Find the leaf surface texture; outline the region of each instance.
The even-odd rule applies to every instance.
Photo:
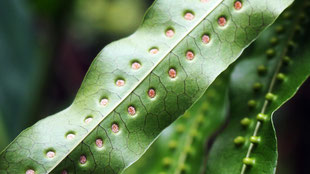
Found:
[[[277,162],[277,143],[272,118],[273,113],[296,93],[298,89],[302,84],[310,75],[310,52],[308,48],[310,39],[308,34],[309,28],[309,1],[296,1],[293,7],[284,13],[277,23],[262,35],[255,43],[256,48],[252,50],[252,54],[248,55],[240,62],[236,66],[232,74],[230,83],[231,119],[228,126],[215,142],[209,155],[207,166],[207,173],[218,174],[248,174],[275,173]],[[260,139],[257,142],[252,136]],[[293,12],[299,12],[293,15]],[[292,115],[294,118],[298,115]],[[225,164],[226,167],[220,167]],[[245,160],[246,157],[251,159]]]
[[[24,131],[12,142],[0,156],[0,173],[24,173],[30,170],[39,173],[58,173],[62,172],[77,173],[120,173],[125,168],[137,160],[146,150],[155,139],[159,133],[181,115],[200,97],[219,74],[226,69],[257,36],[263,30],[273,22],[276,18],[292,1],[288,0],[262,1],[252,0],[244,1],[241,10],[235,10],[234,0],[215,0],[211,1],[189,0],[157,0],[148,11],[139,29],[132,35],[119,41],[111,43],[101,51],[92,64],[72,105],[68,108],[52,116],[42,120]],[[156,90],[156,96],[149,95],[150,88]],[[97,146],[97,140],[102,140],[103,146]]]

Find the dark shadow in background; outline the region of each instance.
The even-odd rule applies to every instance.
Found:
[[[310,109],[310,78],[303,85],[294,97],[289,101],[275,113],[275,126],[277,134],[278,140],[279,163],[277,173],[280,174],[310,174],[310,148],[310,138],[309,134],[310,122],[310,112],[307,110]]]

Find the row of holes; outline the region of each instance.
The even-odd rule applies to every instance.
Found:
[[[184,19],[190,21],[194,19],[195,17],[194,13],[191,11],[187,11],[184,15]],[[219,26],[223,27],[227,24],[227,20],[225,16],[222,16],[218,18],[218,24]],[[168,28],[165,33],[166,37],[171,38],[173,38],[175,34],[175,30],[172,28]],[[204,44],[208,44],[209,43],[211,39],[209,35],[208,34],[204,34],[201,38],[201,40]],[[168,74],[170,78],[174,78],[177,76],[177,72],[174,68],[170,68],[168,72]],[[190,50],[186,52],[186,57],[188,60],[192,60],[196,57],[195,56],[194,52]],[[48,150],[46,154],[46,157],[51,159],[55,157],[56,155],[56,151],[52,150]],[[137,61],[136,61],[131,64],[132,69],[137,70],[141,68],[141,64]],[[117,133],[119,132],[119,127],[117,123],[113,123],[111,127],[112,132]],[[128,109],[128,113],[132,116],[136,114],[136,110],[134,106],[129,106]],[[121,79],[119,79],[115,81],[116,86],[121,87],[125,85],[125,80]],[[235,10],[240,10],[242,7],[242,2],[240,1],[235,1],[234,6]],[[156,95],[155,89],[151,88],[148,92],[148,96],[153,99]],[[65,135],[68,140],[71,140],[75,138],[75,133],[71,131]],[[98,148],[102,148],[103,146],[103,140],[99,138],[97,139],[96,139],[95,143]],[[149,49],[149,53],[153,55],[157,54],[160,50],[156,47],[151,47],[153,48]],[[87,158],[85,155],[81,155],[80,158],[80,164],[84,164],[87,162]],[[105,106],[107,105],[109,101],[107,98],[103,98],[100,102],[101,106]],[[83,121],[87,124],[90,123],[93,119],[93,118],[89,116]],[[35,171],[32,169],[28,169],[25,174],[35,174]],[[202,3],[206,3],[210,0],[201,0]],[[64,171],[63,169],[62,174],[66,174],[68,173],[65,169]]]

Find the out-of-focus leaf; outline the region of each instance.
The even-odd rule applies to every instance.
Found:
[[[9,142],[7,130],[3,120],[3,117],[0,110],[0,152],[7,146]]]
[[[285,12],[280,20],[263,35],[262,39],[258,39],[258,42],[264,43],[266,54],[261,54],[261,51],[254,51],[253,55],[249,56],[238,64],[232,74],[230,85],[231,85],[231,119],[227,128],[218,138],[212,148],[207,165],[207,173],[218,174],[241,174],[245,173],[254,174],[260,174],[264,173],[268,174],[275,173],[277,161],[277,147],[275,134],[272,119],[272,115],[279,107],[293,96],[304,81],[310,74],[310,56],[309,15],[309,1],[296,1],[295,6],[289,11]],[[292,115],[292,117],[298,117],[298,115]]]
[[[34,38],[33,32],[30,26],[31,21],[30,21],[28,12],[25,7],[24,1],[14,0],[1,0],[0,3],[0,76],[0,109],[2,112],[3,122],[9,130],[9,137],[12,139],[25,128],[25,124],[29,124],[30,119],[29,118],[35,102],[39,95],[38,90],[40,86],[40,78],[42,74],[42,63],[45,59],[39,59],[37,49]]]
[[[145,0],[93,0],[91,1],[79,0],[75,3],[74,10],[70,30],[81,34],[73,36],[84,41],[92,41],[94,42],[96,38],[90,36],[93,36],[105,34],[105,37],[122,36],[127,35],[133,32],[138,27],[140,23],[146,8]]]

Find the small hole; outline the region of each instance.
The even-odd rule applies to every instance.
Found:
[[[62,173],[63,174],[68,174],[68,171],[67,170],[63,170]]]
[[[175,78],[176,76],[176,70],[172,68],[171,68],[168,73],[170,74],[168,75],[172,78]]]
[[[131,106],[129,106],[128,109],[128,113],[133,116],[134,114],[135,116],[136,112],[135,107]]]
[[[193,20],[195,16],[194,15],[192,12],[186,12],[184,16],[185,19],[188,20]]]
[[[135,62],[133,63],[132,64],[132,69],[137,70],[141,68],[141,64],[139,62]]]
[[[193,60],[195,56],[195,54],[191,51],[187,51],[186,56],[187,59],[189,60]]]
[[[114,123],[112,125],[112,130],[114,133],[118,133],[119,132],[119,128],[118,124]]]
[[[150,53],[154,55],[158,53],[159,52],[158,48],[151,48],[149,51]]]
[[[87,118],[83,121],[87,124],[89,123],[94,119],[90,116],[86,117]]]
[[[240,10],[242,7],[242,2],[241,1],[237,1],[234,3],[234,7],[236,10]]]
[[[221,27],[225,26],[227,22],[226,17],[223,16],[218,19],[218,23]]]
[[[26,174],[35,174],[35,171],[32,169],[28,169],[26,172]]]
[[[96,144],[96,145],[98,148],[102,148],[103,146],[103,140],[99,138],[98,139],[97,138],[95,142]]]
[[[120,79],[116,81],[116,85],[119,87],[121,87],[125,85],[125,81]]]
[[[85,164],[87,161],[87,159],[85,155],[81,155],[80,158],[80,164]]]
[[[172,38],[173,37],[175,33],[173,29],[170,29],[166,30],[166,36],[170,38]]]
[[[66,137],[68,140],[71,140],[75,138],[75,134],[72,133],[68,133]]]
[[[205,35],[202,36],[202,41],[204,44],[208,44],[210,41],[210,36],[205,34]]]
[[[46,154],[47,158],[54,158],[56,154],[54,151],[48,151]]]
[[[148,95],[150,98],[154,98],[156,95],[156,91],[153,89],[149,89],[148,94]]]
[[[109,100],[107,98],[103,98],[100,102],[101,107],[102,106],[106,106],[108,104]]]

